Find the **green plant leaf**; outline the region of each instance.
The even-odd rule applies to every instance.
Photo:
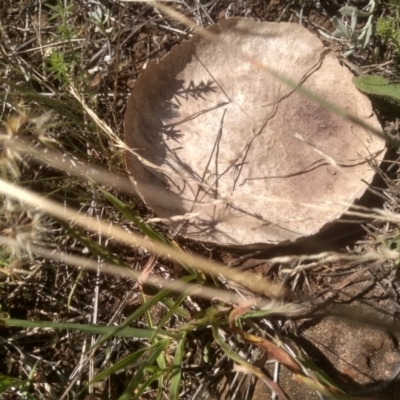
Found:
[[[0,374],[0,394],[4,393],[4,392],[13,387],[19,387],[24,384],[25,384],[25,382],[19,379],[10,377],[5,375]]]
[[[364,76],[355,77],[353,81],[358,89],[363,92],[367,94],[377,96],[383,98],[388,101],[396,104],[400,105],[400,84],[395,83],[391,83],[385,78],[381,76],[377,76],[363,75]]]

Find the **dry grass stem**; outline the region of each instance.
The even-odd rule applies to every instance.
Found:
[[[0,192],[7,196],[15,198],[24,203],[39,209],[62,220],[66,220],[73,224],[96,233],[100,233],[105,236],[110,237],[127,246],[143,247],[152,253],[160,256],[165,255],[172,257],[176,261],[184,264],[188,264],[197,269],[216,277],[220,274],[226,278],[234,281],[250,289],[254,292],[266,295],[270,297],[282,297],[285,291],[278,284],[271,282],[264,278],[256,279],[253,274],[239,273],[233,269],[219,263],[210,261],[200,257],[184,253],[169,246],[161,243],[155,243],[133,232],[129,234],[121,228],[85,215],[76,210],[62,206],[51,200],[45,199],[38,195],[14,185],[4,180],[0,180]]]

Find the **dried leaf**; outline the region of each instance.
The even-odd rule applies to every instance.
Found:
[[[253,374],[266,383],[267,386],[278,396],[280,400],[289,400],[287,396],[284,393],[282,389],[277,383],[270,379],[264,374],[262,373],[257,373],[257,375],[253,369],[246,368],[248,367],[241,365],[234,364],[234,370],[245,374]],[[255,367],[254,368],[261,372],[262,371]]]
[[[242,315],[249,311],[255,303],[259,300],[255,298],[251,298],[242,302],[231,311],[229,315],[229,325],[231,329],[234,327],[234,321]]]
[[[267,340],[263,338],[253,335],[241,330],[234,328],[233,330],[241,335],[245,341],[246,341],[262,348],[272,357],[285,366],[291,371],[297,374],[303,375],[304,374],[300,366],[286,351]]]
[[[240,334],[246,341],[262,348],[271,356],[295,374],[309,387],[325,395],[337,400],[366,400],[365,398],[355,397],[348,395],[325,379],[319,379],[315,376],[307,376],[304,372],[301,367],[286,351],[267,340],[247,333],[234,327],[232,330]]]

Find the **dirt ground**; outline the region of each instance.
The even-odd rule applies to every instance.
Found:
[[[295,281],[282,273],[283,265],[271,265],[266,259],[275,255],[310,254],[333,249],[343,253],[350,250],[361,254],[374,243],[374,234],[387,228],[373,220],[366,229],[336,228],[296,246],[281,247],[253,256],[224,249],[209,247],[183,239],[177,239],[181,246],[189,251],[213,259],[235,264],[239,268],[259,273],[285,283],[291,290],[291,300],[308,305],[310,310],[317,310],[310,315],[293,318],[277,318],[273,323],[291,344],[325,372],[339,387],[355,397],[385,400],[400,399],[400,352],[399,348],[400,332],[400,290],[397,270],[392,263],[368,263],[345,262],[329,263],[315,271],[304,270]],[[123,303],[125,317],[141,303],[130,279],[86,273],[75,289],[75,296],[71,309],[65,306],[78,274],[77,270],[53,268],[52,264],[38,258],[23,282],[1,277],[0,303],[3,310],[14,318],[36,320],[45,319],[61,321],[87,322],[92,300],[92,289],[96,286],[100,287],[99,322],[106,324],[110,315],[116,312]],[[111,37],[112,47],[121,46],[119,57],[125,61],[116,69],[105,65],[90,77],[93,93],[122,92],[112,104],[106,102],[102,105],[104,112],[114,107],[113,114],[117,121],[114,126],[122,132],[126,99],[136,80],[150,60],[159,60],[186,36],[164,27],[151,10],[137,5],[119,16],[125,27],[118,37]],[[82,335],[33,330],[21,332],[13,328],[0,327],[1,340],[0,355],[7,362],[0,366],[0,373],[20,377],[24,374],[24,362],[38,363],[36,385],[42,387],[51,382],[54,391],[36,398],[57,399],[65,388],[80,358],[84,341]],[[244,16],[264,21],[289,21],[303,24],[314,34],[320,27],[332,32],[331,19],[346,2],[338,0],[303,1],[268,0],[237,1],[216,0],[209,15],[213,22],[236,16]],[[185,399],[218,399],[269,400],[275,398],[263,382],[248,378],[242,389],[235,396],[230,387],[232,371],[225,375],[225,385],[213,383],[208,391],[195,395],[196,386],[210,379],[211,370],[204,367],[199,374],[188,372],[193,386],[188,389]],[[26,16],[19,8],[19,1],[10,5],[0,4],[0,21],[3,32],[2,41],[19,43]],[[323,399],[284,367],[280,365],[278,382],[291,400]],[[393,202],[376,198],[364,200],[369,204],[396,209],[398,173],[392,170],[390,186],[383,178],[376,184],[388,192]],[[128,380],[126,376],[116,375],[106,387],[99,386],[93,398],[117,398]],[[139,271],[148,261],[149,255],[145,251],[115,248],[116,252],[130,260]],[[87,49],[87,69],[102,63],[95,54],[101,47],[94,36],[93,47]],[[127,339],[115,352],[121,357],[131,353],[139,344]],[[378,103],[377,113],[384,125],[394,124],[395,118]],[[368,63],[368,52],[362,57],[349,58],[350,63],[360,68]],[[42,29],[53,27],[44,12],[41,16]],[[209,338],[194,335],[193,342],[201,347]],[[265,373],[272,377],[276,367],[275,363],[266,364]],[[160,272],[171,267],[168,262],[161,261],[156,265]],[[160,307],[153,312],[155,322],[161,318],[164,309]],[[113,1],[100,1],[116,15]],[[148,215],[152,212],[140,203],[136,210]],[[98,354],[96,365],[101,366],[106,354]],[[2,396],[4,400],[20,398],[14,393]],[[71,239],[66,239],[62,246],[70,249],[73,243]],[[325,43],[340,54],[341,48],[331,43]],[[398,160],[396,151],[391,151],[390,158]],[[353,1],[361,7],[369,1]],[[30,8],[34,2],[26,1],[24,6]],[[168,227],[159,226],[164,233],[168,233]],[[27,59],[31,63],[39,63],[38,59]]]

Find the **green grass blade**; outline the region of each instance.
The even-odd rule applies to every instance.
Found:
[[[117,209],[128,219],[136,224],[143,234],[147,236],[153,240],[170,246],[177,247],[166,238],[155,230],[148,224],[144,222],[142,218],[133,211],[123,202],[104,189],[100,189],[107,200]],[[190,274],[196,274],[198,279],[203,282],[205,276],[191,267],[187,265],[181,264]]]
[[[184,318],[188,318],[190,316],[190,312],[182,307],[179,307],[175,309],[175,314],[179,316]],[[166,306],[168,310],[174,307],[175,302],[173,299],[169,298],[164,298],[159,301],[162,303]],[[157,294],[159,292],[159,288],[154,286],[147,286],[146,289],[146,293],[153,296]]]
[[[59,100],[56,98],[43,95],[34,91],[29,90],[24,87],[14,83],[6,79],[0,78],[0,82],[3,82],[13,88],[15,91],[4,92],[7,96],[24,97],[31,100],[35,101],[40,104],[44,107],[53,110],[57,112],[57,114],[63,115],[69,119],[69,121],[72,121],[78,124],[83,124],[82,110],[76,106],[76,101],[68,96],[63,96],[63,101]],[[0,65],[6,66],[4,64],[0,63]]]
[[[146,320],[147,324],[147,325],[150,329],[154,329],[154,327],[151,314],[149,308],[147,308],[144,313],[144,316]],[[143,304],[142,305],[143,307],[146,303],[147,305],[147,302],[145,294],[141,290],[140,295]]]
[[[73,285],[69,293],[67,301],[67,309],[69,313],[70,311],[70,307],[73,295],[78,286],[78,284],[82,276],[84,271],[85,271],[84,268],[81,268],[77,277],[75,280]]]
[[[0,394],[2,394],[9,389],[13,387],[17,388],[25,384],[25,382],[19,379],[14,378],[1,374],[0,375]]]
[[[90,237],[86,236],[83,231],[76,227],[70,226],[67,222],[57,219],[57,221],[64,229],[68,231],[68,233],[78,240],[85,246],[89,249],[90,252],[100,257],[104,260],[110,263],[115,264],[119,266],[126,266],[126,264],[119,258],[107,250],[106,248],[90,238]]]
[[[163,376],[164,372],[165,371],[155,371],[142,385],[139,389],[136,394],[132,399],[133,400],[140,400],[143,398],[141,397],[140,397],[147,388],[156,380],[158,380]]]
[[[328,375],[309,359],[304,359],[304,357],[299,357],[304,366],[308,369],[314,373],[315,379],[307,376],[299,376],[300,379],[311,388],[317,391],[326,396],[335,400],[365,400],[365,398],[354,397],[345,393],[332,381]]]
[[[129,325],[134,321],[140,318],[145,312],[149,310],[163,298],[173,291],[173,287],[170,289],[163,289],[151,299],[147,303],[143,304],[128,317],[122,324],[117,327],[113,327],[114,331],[109,333],[104,336],[97,342],[95,346],[99,346],[106,342],[110,338],[116,335],[121,330],[125,328]],[[184,277],[179,281],[176,282],[178,288],[180,281],[186,282],[192,277],[190,276],[188,277]]]
[[[158,384],[158,390],[156,398],[156,400],[161,400],[163,394],[164,386],[164,381],[165,377],[164,374],[160,374],[162,375],[157,376]],[[157,364],[161,371],[165,371],[167,368],[167,362],[166,362],[164,353],[162,353],[158,356],[157,360]]]
[[[175,352],[174,360],[170,386],[170,400],[178,400],[180,391],[180,385],[182,373],[182,363],[185,352],[186,335],[183,335],[178,344],[177,348]]]
[[[171,290],[164,289],[160,291],[158,295],[155,296],[146,303],[141,305],[138,309],[133,312],[123,323],[116,327],[113,327],[113,331],[108,333],[101,338],[95,345],[97,347],[103,344],[112,337],[118,335],[118,333],[127,327],[133,322],[141,317],[146,311],[150,310],[153,306],[159,302],[161,298],[169,294]],[[153,332],[155,330],[149,330]]]
[[[110,193],[102,189],[101,188],[102,193],[111,204],[123,214],[126,218],[135,223],[142,232],[144,234],[155,241],[170,245],[170,241],[156,231],[148,224],[144,222],[142,218],[133,211],[123,202],[114,196]]]
[[[181,332],[188,332],[197,329],[206,328],[210,325],[216,326],[228,324],[228,319],[229,309],[225,310],[220,310],[215,307],[209,307],[194,314],[193,318],[188,323],[181,326],[180,329]]]
[[[177,314],[176,310],[177,311],[180,307],[179,307],[191,292],[199,287],[199,285],[197,285],[192,288],[191,288],[180,295],[177,299],[171,306],[167,312],[159,322],[157,328],[155,329],[155,333],[154,338],[157,334],[161,327],[165,325],[166,322],[170,319],[173,314]],[[196,276],[193,275],[188,277],[188,281],[196,279]]]
[[[169,310],[173,308],[174,308],[174,312],[173,313],[183,318],[189,318],[190,314],[191,313],[187,310],[181,307],[177,307],[175,302],[172,299],[168,298],[164,298],[166,299],[162,299],[161,301]]]
[[[253,366],[241,357],[229,347],[221,337],[218,332],[218,327],[216,326],[212,326],[213,335],[215,340],[217,344],[225,354],[235,362],[241,365],[243,365],[251,369],[252,369]]]
[[[155,347],[153,351],[146,360],[139,368],[122,395],[118,400],[131,400],[135,390],[137,389],[144,380],[147,367],[154,365],[156,363],[159,356],[165,349],[170,343],[170,340],[165,339],[158,342]],[[140,388],[144,389],[149,385],[148,380],[144,383]],[[147,386],[144,385],[147,383]],[[154,379],[150,380],[153,381]]]
[[[150,346],[142,349],[124,358],[105,370],[100,373],[93,378],[94,379],[87,384],[91,385],[119,371],[130,366],[132,369],[132,364],[134,364],[147,352],[153,349],[158,346],[158,342]]]
[[[259,318],[278,313],[281,314],[285,315],[286,314],[290,315],[290,313],[298,311],[300,307],[299,307],[294,304],[292,304],[288,303],[290,304],[279,305],[269,308],[265,310],[261,309],[262,310],[251,310],[241,315],[240,314],[240,319]]]
[[[212,326],[213,335],[216,342],[223,352],[230,358],[240,366],[243,367],[243,372],[250,373],[254,375],[258,378],[262,380],[277,394],[280,399],[285,400],[289,400],[285,394],[282,390],[280,386],[276,383],[267,378],[261,369],[251,364],[241,357],[230,348],[224,341],[219,334],[217,326]]]
[[[97,335],[105,335],[121,337],[149,338],[152,338],[155,330],[149,329],[144,329],[125,327],[119,330],[115,333],[115,326],[102,326],[86,324],[67,323],[47,321],[30,321],[14,319],[8,319],[0,318],[0,325],[27,328],[42,328],[63,329],[67,329],[90,333]],[[160,330],[158,334],[159,337],[172,337],[176,336],[174,333]]]

